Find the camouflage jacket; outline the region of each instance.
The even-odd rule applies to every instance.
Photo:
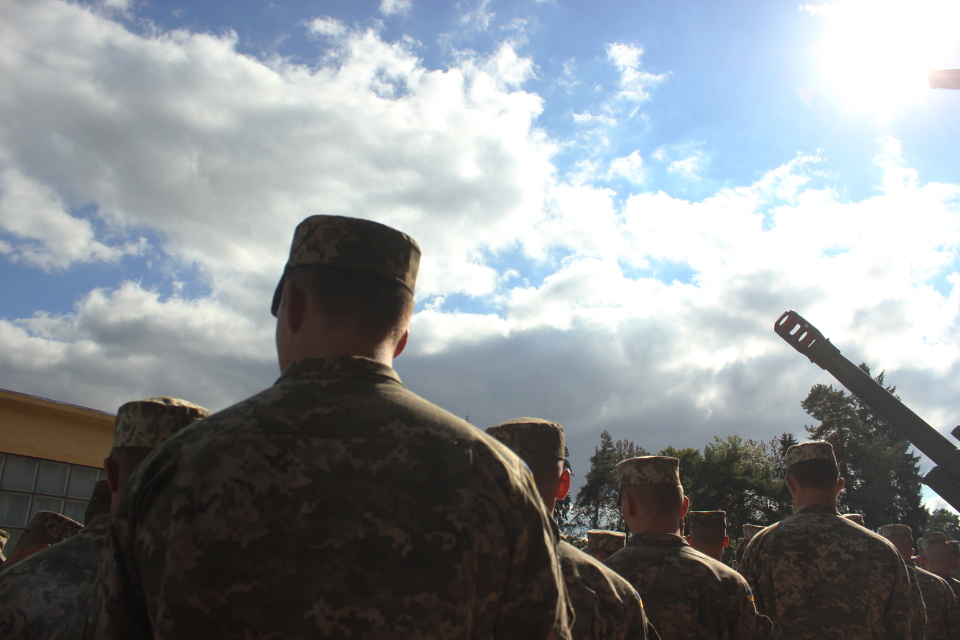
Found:
[[[924,627],[924,640],[960,640],[960,606],[953,592],[945,581],[940,577],[921,568],[908,566],[908,570],[913,574],[922,594],[926,617],[926,623]]]
[[[93,596],[99,562],[109,527],[109,516],[103,515],[96,518],[78,534],[29,557],[0,574],[0,638],[16,638],[20,640],[65,640],[82,638],[89,611],[89,604]]]
[[[749,586],[742,576],[727,566],[695,550],[678,534],[633,534],[624,548],[608,557],[605,564],[629,581],[643,598],[647,615],[663,640],[696,640],[768,638],[771,621],[757,613]]]
[[[741,571],[753,587],[758,609],[772,619],[775,625],[773,637],[795,640],[834,638],[857,640],[888,638],[920,640],[923,636],[924,615],[922,609],[918,609],[904,562],[897,551],[886,539],[840,516],[834,506],[812,505],[800,509],[796,514],[757,533],[746,548]]]
[[[117,509],[101,567],[94,626],[98,640],[144,638],[517,638],[569,638],[566,596],[556,554],[557,535],[525,464],[498,441],[406,390],[392,368],[360,356],[300,360],[290,365],[273,387],[180,431],[152,453],[131,476]]]
[[[634,588],[619,575],[595,559],[562,540],[557,548],[566,588],[575,614],[572,636],[574,640],[658,640],[659,636],[649,625],[641,599]]]

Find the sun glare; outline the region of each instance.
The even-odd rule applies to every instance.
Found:
[[[930,70],[958,65],[960,53],[960,31],[956,28],[960,17],[960,3],[956,0],[848,0],[818,7],[807,7],[812,13],[821,14],[826,20],[824,33],[820,48],[821,64],[827,85],[850,107],[888,115],[922,99],[931,90],[927,84],[927,74]]]

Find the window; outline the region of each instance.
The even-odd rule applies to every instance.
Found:
[[[0,528],[11,534],[5,549],[5,556],[12,550],[30,519],[38,510],[55,511],[82,523],[88,501],[92,495],[96,481],[105,477],[105,471],[95,468],[9,454],[0,453]]]

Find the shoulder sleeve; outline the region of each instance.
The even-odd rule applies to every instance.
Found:
[[[924,636],[925,614],[922,608],[917,607],[912,585],[905,565],[898,552],[887,544],[885,540],[874,541],[875,557],[873,564],[881,574],[893,576],[892,582],[884,581],[877,581],[877,588],[885,588],[889,590],[886,609],[883,613],[884,624],[890,637],[901,638],[912,640],[922,640]]]
[[[771,620],[758,612],[755,602],[755,597],[752,588],[745,579],[738,575],[738,587],[737,592],[731,595],[733,600],[730,604],[730,611],[737,615],[735,626],[736,632],[732,635],[732,639],[747,640],[764,640],[770,637],[772,626]]]

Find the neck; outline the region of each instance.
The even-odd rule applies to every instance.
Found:
[[[673,534],[680,535],[680,521],[675,517],[666,517],[655,515],[648,515],[644,516],[639,516],[631,522],[627,523],[632,534],[654,533]]]
[[[836,493],[831,489],[824,490],[820,489],[807,489],[799,488],[793,492],[794,508],[797,511],[804,507],[815,505],[822,505],[836,508]]]

